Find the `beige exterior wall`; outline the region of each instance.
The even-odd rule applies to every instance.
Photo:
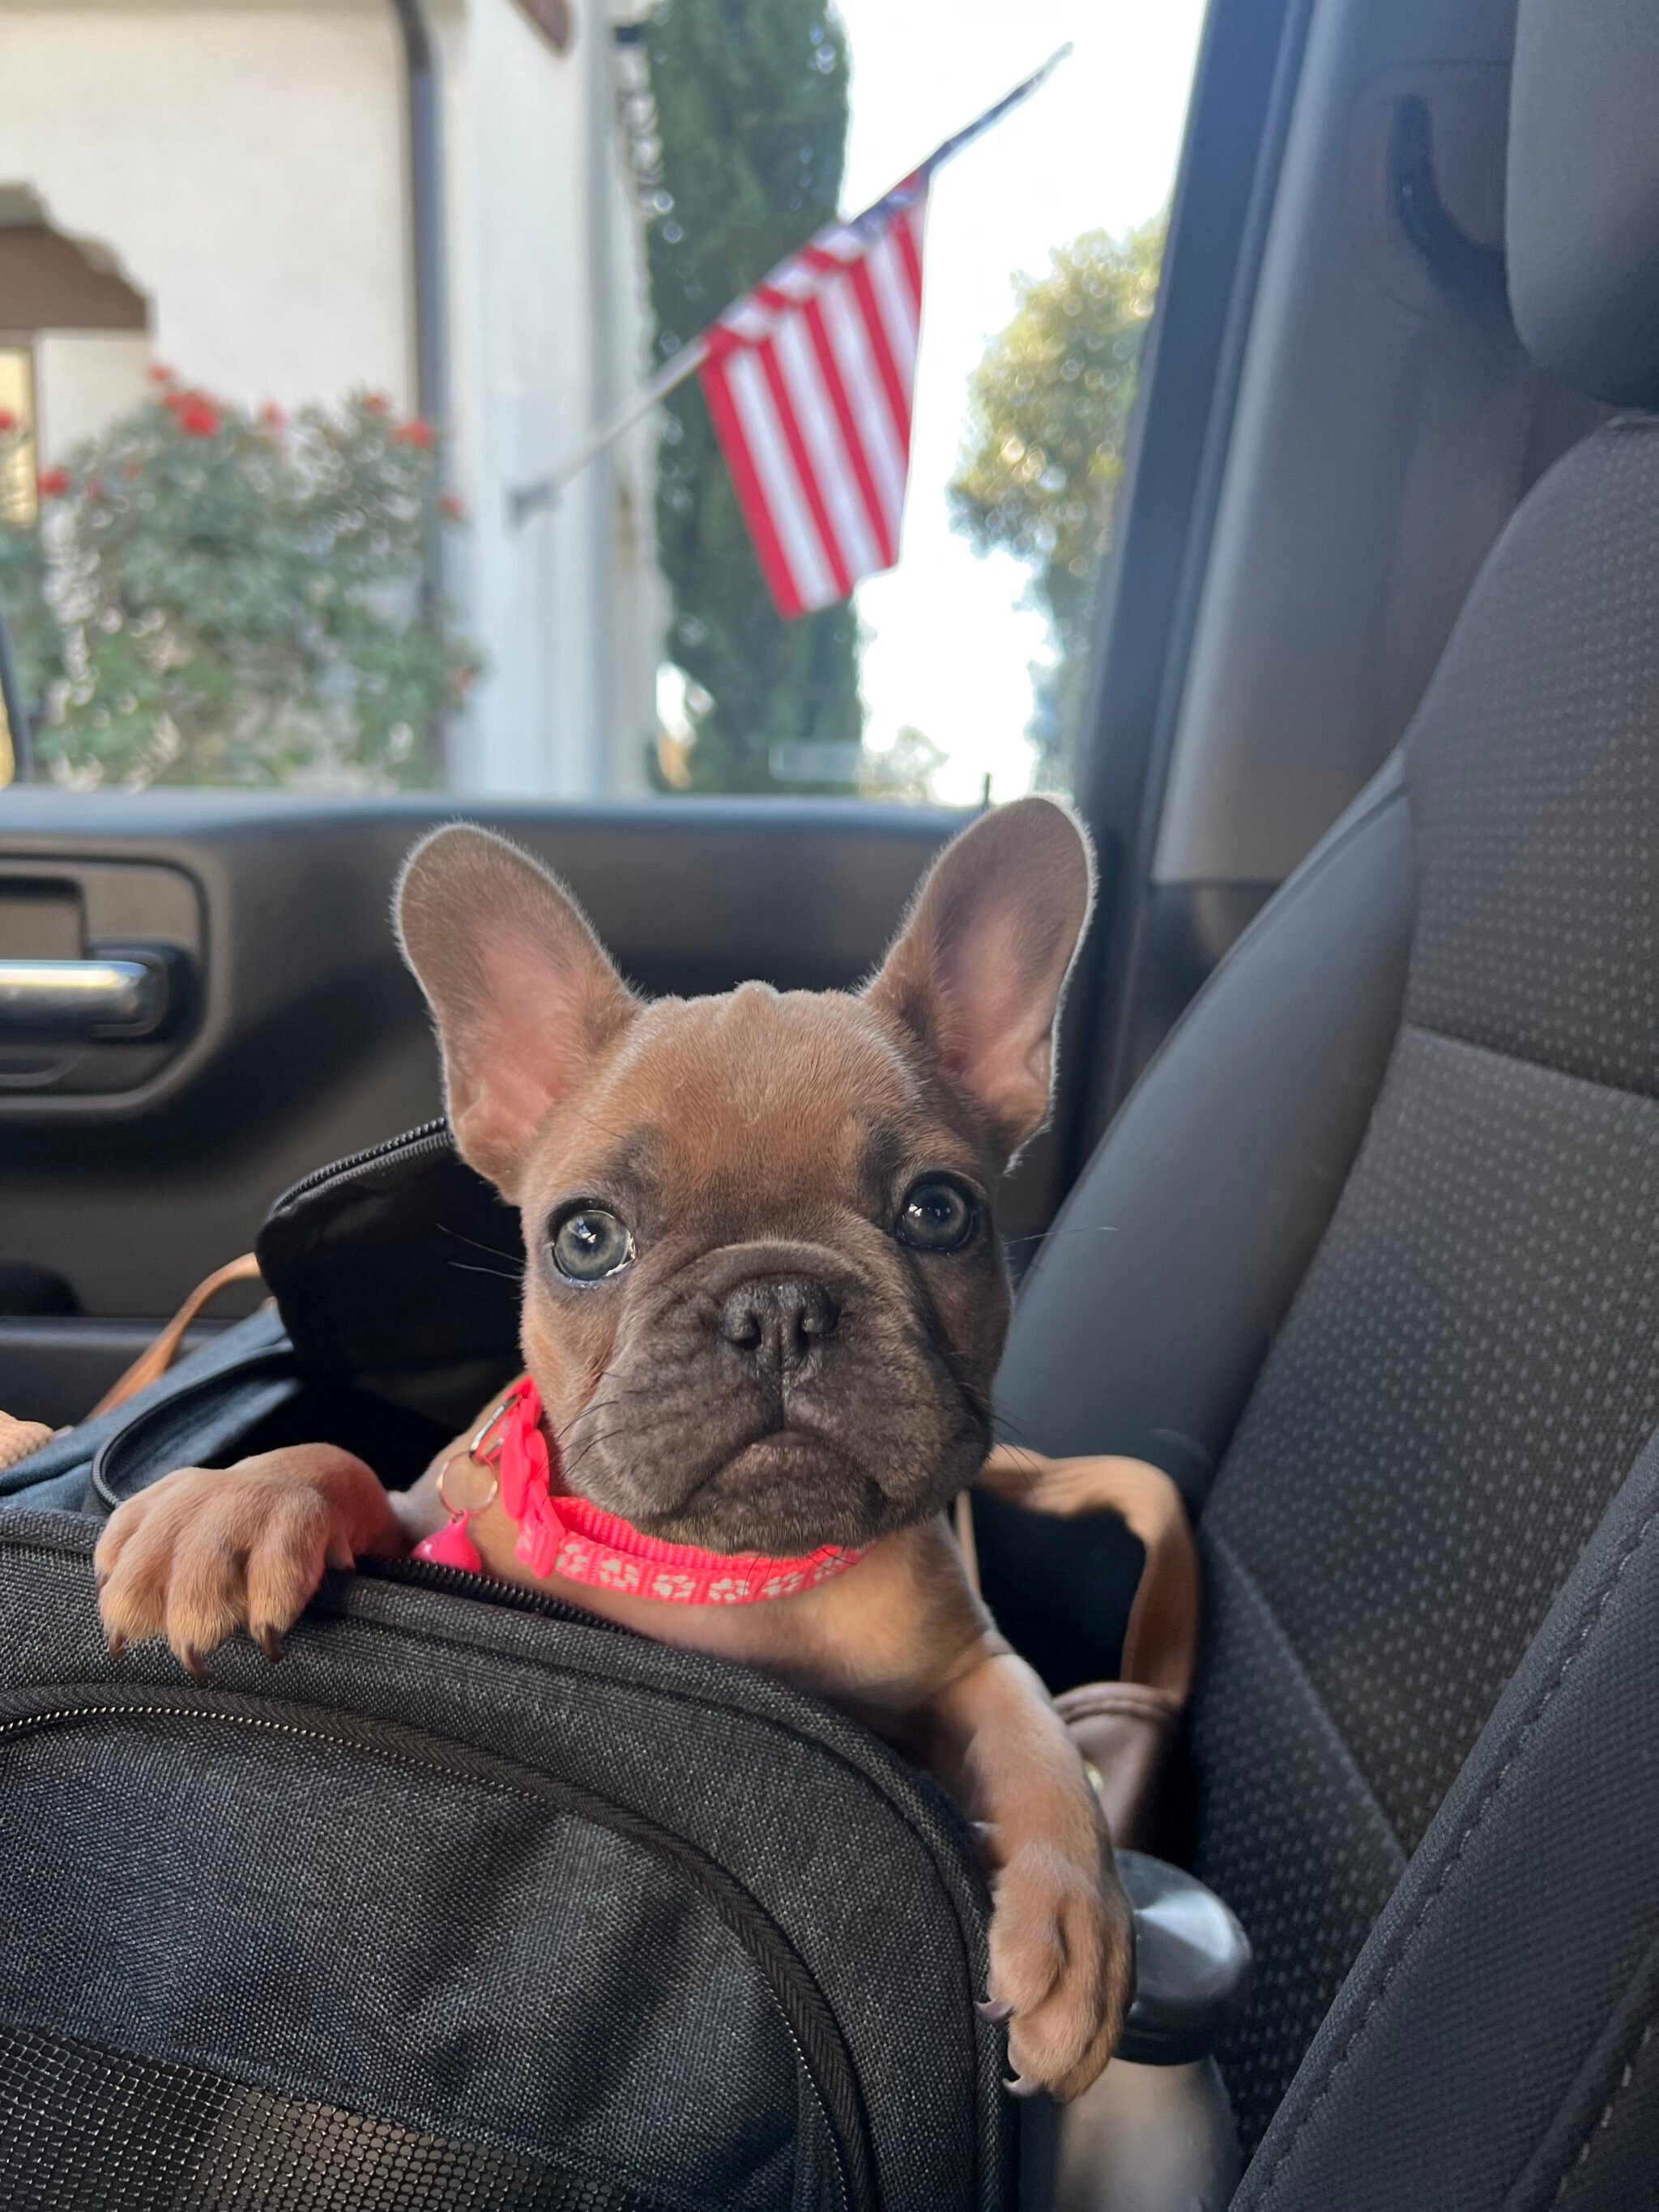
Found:
[[[580,9],[572,50],[556,56],[512,0],[472,0],[444,13],[452,266],[465,276],[453,303],[455,385],[474,524],[460,557],[471,574],[495,679],[479,690],[455,764],[462,788],[584,795],[645,791],[644,750],[655,730],[655,678],[666,608],[650,529],[654,490],[654,427],[645,426],[571,486],[556,508],[514,530],[506,515],[509,489],[549,471],[641,375],[647,331],[633,210],[609,108],[594,96],[591,40],[605,21],[598,4]],[[596,380],[595,301],[609,317],[614,392],[604,394]],[[590,131],[598,116],[606,131],[602,163],[590,164]],[[596,173],[603,175],[604,209],[593,207]]]
[[[132,404],[150,357],[210,390],[246,404],[335,402],[358,387],[386,391],[400,411],[414,405],[413,333],[403,53],[389,0],[0,0],[0,195],[23,187],[55,228],[106,256],[149,306],[149,333],[47,334],[36,346],[40,409],[47,463]],[[579,7],[572,52],[556,56],[511,0],[426,0],[441,66],[451,401],[449,477],[471,520],[450,543],[446,584],[490,665],[454,735],[454,780],[461,791],[587,795],[643,790],[665,603],[652,542],[654,434],[647,426],[571,489],[557,511],[513,532],[505,518],[508,489],[549,467],[577,442],[600,410],[594,309],[608,317],[614,398],[635,384],[647,339],[635,218],[590,40],[607,33],[600,0]]]
[[[153,356],[149,339],[143,333],[41,331],[34,342],[37,449],[41,466],[58,465],[82,441],[139,404],[147,394],[146,372]]]
[[[148,5],[85,4],[76,0],[0,0],[0,182],[32,188],[55,228],[111,252],[125,278],[149,301],[155,351],[186,379],[248,404],[273,398],[284,407],[368,386],[406,404],[410,392],[400,65],[391,10],[385,0],[329,0],[320,5],[257,6],[249,0],[151,0]]]

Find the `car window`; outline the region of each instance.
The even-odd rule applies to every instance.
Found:
[[[1110,526],[1201,19],[1200,0],[1127,11],[1033,0],[1013,18],[986,0],[659,0],[588,9],[553,0],[166,6],[9,0],[0,26],[0,610],[9,637],[10,736],[0,767],[80,789],[197,783],[365,793],[418,787],[578,799],[756,793],[971,803],[1070,783],[1099,565]],[[932,171],[924,164],[1069,40],[1073,48],[1029,98]],[[695,373],[649,405],[643,396],[707,339]]]

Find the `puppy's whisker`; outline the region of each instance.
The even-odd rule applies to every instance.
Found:
[[[1006,1249],[1030,1244],[1037,1244],[1082,1237],[1097,1237],[1118,1234],[1120,1231],[1116,1224],[1052,1229],[1021,1236],[1004,1238],[1003,1243]]]
[[[628,1425],[623,1425],[604,1435],[586,1440],[580,1450],[562,1466],[562,1477],[568,1486],[574,1486],[573,1478],[591,1454],[625,1435],[631,1434],[637,1437],[643,1434],[649,1435],[650,1431],[630,1430]]]
[[[637,1421],[631,1417],[582,1439],[574,1457],[565,1462],[567,1472],[596,1447],[613,1441],[625,1434],[631,1434],[637,1438],[643,1438],[678,1425],[678,1417],[671,1413],[657,1420]]]
[[[999,1416],[992,1396],[972,1382],[964,1372],[961,1360],[940,1329],[929,1331],[937,1356],[973,1419],[976,1427],[989,1426],[994,1434]]]
[[[631,1426],[635,1436],[653,1436],[662,1429],[674,1429],[684,1425],[684,1412],[675,1407],[661,1409],[655,1419],[640,1416],[626,1408],[626,1401],[633,1398],[658,1398],[651,1389],[631,1389],[582,1409],[563,1431],[568,1438],[585,1419],[598,1427],[601,1413],[623,1413],[623,1419],[603,1430],[605,1437],[621,1436]],[[594,1437],[581,1437],[581,1449],[596,1442]]]
[[[1018,1431],[1000,1416],[994,1416],[993,1421],[994,1431],[999,1440],[1012,1449],[1028,1450],[1031,1449],[1022,1442]]]
[[[607,1397],[597,1398],[580,1407],[563,1425],[549,1422],[549,1428],[556,1441],[562,1444],[580,1422],[615,1408],[625,1401],[644,1397],[656,1398],[659,1394],[649,1386],[642,1385],[616,1389]]]
[[[523,1259],[512,1251],[492,1246],[455,1230],[447,1224],[437,1224],[440,1233],[489,1257],[502,1261],[519,1273],[522,1273],[524,1264]]]
[[[468,1272],[495,1278],[517,1285],[521,1280],[521,1273],[514,1273],[501,1268],[489,1267],[446,1256],[445,1264],[461,1272]]]
[[[580,1440],[576,1463],[591,1449],[629,1432],[638,1439],[683,1426],[683,1417],[677,1410],[669,1410],[656,1419],[640,1419],[632,1413],[608,1426],[601,1428]],[[620,1411],[620,1401],[611,1401],[594,1413]],[[650,1394],[641,1391],[629,1395],[646,1395]],[[573,1421],[566,1435],[576,1427]]]
[[[1001,1440],[1005,1449],[1023,1460],[1030,1462],[1033,1469],[1040,1468],[1043,1462],[1042,1455],[1032,1448],[1005,1435]]]

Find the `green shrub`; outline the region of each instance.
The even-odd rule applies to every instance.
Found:
[[[14,633],[24,687],[36,710],[35,752],[45,773],[76,785],[279,784],[295,777],[368,789],[432,783],[441,719],[478,671],[477,655],[422,599],[423,550],[437,510],[454,520],[453,503],[439,501],[436,438],[423,421],[398,422],[378,394],[357,395],[337,414],[313,405],[287,422],[274,407],[253,414],[180,386],[158,370],[156,397],[39,479],[39,515],[0,513],[0,607]],[[0,428],[0,482],[7,481],[7,444],[23,434]]]

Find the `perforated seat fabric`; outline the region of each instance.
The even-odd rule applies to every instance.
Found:
[[[1246,1411],[1201,1521],[1211,1600],[1209,1643],[1193,1734],[1200,1787],[1197,1867],[1241,1912],[1260,1954],[1258,1999],[1224,2057],[1246,2136],[1260,2136],[1367,1934],[1541,1621],[1659,1418],[1659,427],[1614,426],[1567,458],[1523,510],[1477,587],[1404,750],[1418,896],[1403,1022],[1358,1159]]]
[[[1253,1998],[1220,2056],[1252,2157],[1232,2212],[1624,2212],[1659,2197],[1659,422],[1640,416],[1597,431],[1530,493],[1482,571],[1402,748],[1217,970],[1112,1126],[1024,1285],[997,1394],[1005,1434],[1042,1449],[1140,1451],[1176,1476],[1196,1516],[1206,1571],[1206,1638],[1192,1720],[1195,1864],[1244,1919],[1259,1955]],[[1520,0],[1511,100],[1506,242],[1517,328],[1543,366],[1616,406],[1652,408],[1659,386],[1659,40],[1651,0]]]
[[[1659,424],[1606,428],[1562,461],[1521,510],[1478,583],[1401,753],[1224,962],[1109,1132],[1023,1289],[998,1393],[1006,1433],[1042,1449],[1137,1449],[1178,1475],[1196,1512],[1206,1570],[1206,1643],[1192,1724],[1196,1867],[1241,1914],[1259,1954],[1254,1999],[1220,2055],[1253,2160],[1237,2203],[1247,2208],[1618,2212],[1659,2163]]]

